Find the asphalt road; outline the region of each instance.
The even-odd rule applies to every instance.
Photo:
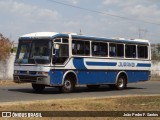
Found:
[[[73,93],[69,93],[65,94],[66,93],[61,93],[55,88],[47,88],[41,93],[35,93],[32,88],[30,84],[19,84],[11,86],[0,86],[0,102],[5,102],[24,101],[29,101],[40,100],[57,99],[76,98],[96,97],[109,97],[114,96],[139,95],[154,95],[159,94],[160,96],[160,81],[150,81],[146,82],[143,82],[131,84],[128,84],[128,85],[127,89],[119,91],[120,90],[112,90],[107,86],[103,86],[95,90],[90,90],[85,87],[78,87]]]

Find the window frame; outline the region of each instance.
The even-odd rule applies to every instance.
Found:
[[[137,45],[137,58],[140,59],[148,60],[149,58],[149,45],[141,45]],[[138,48],[139,46],[142,47],[142,46],[147,48],[146,52],[148,53],[146,53],[147,57],[139,57],[139,49]]]
[[[137,59],[137,44],[125,44],[125,49],[124,47],[125,51],[125,59]],[[135,46],[135,53],[136,53],[135,57],[126,57],[126,47],[127,45],[134,46]]]
[[[70,42],[69,44],[69,38],[65,38],[61,37],[62,38],[57,38],[53,39],[52,51],[51,64],[55,66],[65,66],[69,60],[70,57],[69,52],[70,51],[69,48],[70,50],[69,46]],[[55,56],[55,47],[54,46],[55,44],[62,45],[68,45],[68,58],[64,61],[66,62],[55,64],[53,62],[53,56]],[[63,39],[68,39],[68,42],[63,42]],[[60,40],[59,39],[61,40],[59,42],[55,42],[56,40]]]
[[[84,57],[97,58],[101,58],[103,59],[108,58],[115,59],[113,58],[118,59],[126,60],[130,59],[128,60],[132,59],[135,60],[140,59],[147,60],[149,59],[149,54],[150,53],[148,53],[148,57],[147,59],[145,58],[138,58],[138,48],[139,44],[141,46],[147,46],[148,50],[147,53],[148,51],[149,52],[149,48],[149,44],[141,44],[134,42],[136,43],[132,42],[134,43],[121,42],[117,41],[117,42],[104,41],[92,40],[86,39],[88,40],[82,39],[72,39],[71,44],[71,58],[72,56],[75,57]],[[73,54],[72,49],[73,51],[72,44],[73,46],[73,41],[84,41],[82,42],[86,41],[90,42],[90,55],[79,55]],[[107,45],[108,49],[108,55],[104,56],[98,55],[93,55],[92,46],[93,42],[94,43],[98,42],[96,43],[102,43],[106,45]],[[133,57],[126,57],[126,52],[125,48],[126,50],[126,45],[135,45],[136,49],[136,56],[132,58]],[[110,56],[110,44],[115,44],[116,46],[116,56]],[[123,49],[123,56],[117,56],[117,47],[118,45],[122,45],[123,46],[122,51]]]
[[[96,41],[91,41],[91,52],[92,52],[91,56],[96,57],[108,57],[108,48],[108,42]],[[93,51],[92,47],[93,43],[98,43],[99,47],[101,45],[99,44],[103,44],[101,43],[106,44],[106,48],[107,47],[105,50],[107,50],[107,51],[106,51],[107,55],[99,55],[101,54],[95,55],[94,56]],[[97,51],[100,52],[102,51]],[[104,45],[104,46],[105,46],[105,45]]]
[[[114,42],[109,42],[109,55],[110,58],[123,58],[124,60],[125,56],[125,51],[124,53],[125,44],[124,43]],[[123,45],[123,50],[122,48],[123,52],[123,56],[117,56],[117,45]],[[112,54],[110,52],[113,52],[111,51],[110,50],[110,46],[111,44],[115,44],[116,46],[115,52],[115,56],[111,56],[110,54]]]
[[[76,39],[72,39],[71,46],[71,52],[72,56],[81,56],[90,57],[91,55],[91,41],[90,40],[86,40]],[[73,54],[73,41],[77,41],[76,42],[78,41],[83,42],[84,47],[86,45],[85,42],[88,42],[89,46],[89,50],[88,48],[89,52],[89,54],[86,54],[86,49],[83,49],[84,53],[85,54]]]

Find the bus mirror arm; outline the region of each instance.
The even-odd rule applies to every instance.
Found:
[[[55,53],[53,55],[53,64],[56,64],[57,59],[59,56],[59,49],[55,49]]]
[[[35,64],[38,65],[38,64],[35,57],[33,57]]]

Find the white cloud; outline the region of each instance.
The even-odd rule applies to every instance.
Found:
[[[111,33],[113,36],[113,33],[119,34],[121,36],[135,38],[133,37],[138,37],[138,28],[145,29],[149,32],[145,33],[145,32],[141,34],[146,34],[143,36],[146,36],[151,42],[151,43],[155,42],[159,42],[159,41],[155,36],[151,36],[149,35],[153,33],[159,35],[159,27],[158,25],[148,24],[142,21],[152,22],[150,23],[156,23],[160,24],[160,4],[159,0],[103,0],[102,4],[102,8],[106,10],[107,12],[108,13],[116,15],[133,19],[137,19],[134,21],[130,21],[122,19],[119,19],[115,17],[109,17],[108,15],[108,21],[104,22],[105,20],[103,21],[112,32]],[[140,20],[142,22],[137,22],[136,20]],[[125,22],[120,22],[120,21],[124,21]],[[106,24],[109,23],[111,24]],[[114,28],[114,32],[113,30]],[[106,17],[107,19],[107,16]]]
[[[81,24],[77,21],[68,21],[64,23],[64,26],[67,27],[75,27],[80,25]]]
[[[107,6],[110,10],[110,5],[112,5],[111,10],[112,8],[111,13],[109,10],[109,13],[116,15],[118,15],[123,17],[134,18],[132,19],[136,18],[137,20],[137,18],[144,21],[158,22],[160,22],[160,9],[159,4],[156,3],[158,3],[157,0],[152,0],[154,1],[148,0],[140,0],[142,1],[136,0],[104,0],[102,4],[105,6],[107,5]]]
[[[25,18],[37,21],[38,20],[47,20],[45,19],[55,20],[59,17],[59,13],[57,11],[49,10],[51,9],[46,9],[35,6],[29,4],[25,4],[20,2],[18,2],[11,0],[1,0],[0,3],[0,10],[6,12],[11,12],[9,13],[16,15],[14,16],[18,16],[25,17]]]
[[[104,0],[103,3],[103,4],[107,5],[119,3],[119,0]]]
[[[17,39],[21,35],[32,32],[45,31],[66,32],[64,31],[71,32],[79,32],[81,28],[83,34],[87,35],[96,36],[113,37],[136,38],[138,37],[138,28],[145,28],[150,32],[151,31],[155,34],[159,34],[159,27],[149,24],[145,24],[140,22],[135,22],[104,15],[98,14],[77,10],[73,11],[69,11],[68,7],[65,8],[65,10],[60,8],[56,3],[53,8],[47,3],[42,6],[42,2],[34,6],[34,2],[23,2],[19,0],[0,0],[0,5],[1,17],[0,21],[1,25],[0,26],[0,30],[4,33],[9,36],[11,34],[13,38]],[[67,3],[81,6],[86,5],[90,9],[101,11],[112,14],[123,16],[125,17],[138,19],[148,21],[156,22],[160,22],[160,8],[158,2],[160,1],[152,0],[103,0],[99,1],[95,0],[86,0],[80,3],[80,0],[63,0]],[[158,42],[159,38],[155,40],[153,35],[151,39]]]
[[[160,10],[158,6],[156,5],[150,5],[146,6],[142,5],[137,5],[132,8],[134,9],[128,9],[129,11],[127,12],[129,12],[133,15],[142,16],[151,17],[156,16],[160,17]]]
[[[140,4],[147,4],[151,3],[151,0],[104,0],[103,3],[105,5],[114,5],[126,7],[124,6],[130,6],[132,9],[133,5]],[[152,0],[152,2],[153,2],[153,1]]]
[[[66,0],[69,2],[75,5],[77,5],[79,1],[80,0]]]

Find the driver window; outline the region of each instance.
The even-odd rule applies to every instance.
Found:
[[[69,40],[65,39],[62,39],[60,43],[54,43],[53,54],[52,63],[55,64],[64,64],[67,59],[68,59],[69,55],[69,46],[67,41]],[[56,39],[55,41],[57,41]]]

